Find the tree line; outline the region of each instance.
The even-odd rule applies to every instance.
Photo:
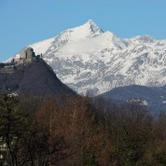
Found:
[[[112,103],[107,108],[104,102],[92,101],[87,97],[57,97],[44,98],[26,97],[23,96],[19,97],[4,94],[0,96],[0,165],[5,166],[166,166],[166,113],[162,112],[159,117],[154,117],[149,111],[134,104],[118,106]]]

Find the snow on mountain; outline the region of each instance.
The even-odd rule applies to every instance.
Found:
[[[148,86],[161,86],[166,84],[166,40],[156,40],[148,36],[139,36],[129,39],[121,39],[114,34],[108,31],[105,32],[90,19],[87,23],[75,28],[69,29],[50,39],[30,45],[34,49],[37,54],[43,54],[43,58],[53,69],[57,75],[63,82],[76,91],[84,94],[88,91],[94,95],[97,95],[108,91],[116,87],[127,86],[132,84]],[[18,54],[16,58],[20,58]]]

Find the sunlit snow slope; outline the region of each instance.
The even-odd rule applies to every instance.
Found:
[[[92,95],[97,95],[108,91],[116,87],[126,86],[134,84],[148,86],[161,86],[166,84],[166,41],[162,40],[156,40],[148,36],[140,36],[130,39],[121,39],[109,31],[105,32],[100,28],[91,20],[76,28],[69,29],[52,38],[31,45],[37,54],[43,54],[44,59],[54,70],[57,75],[61,80],[64,83],[79,93],[87,94],[87,90]]]

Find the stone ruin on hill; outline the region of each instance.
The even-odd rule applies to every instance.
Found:
[[[9,73],[13,72],[13,68],[14,70],[17,66],[21,65],[25,65],[30,63],[41,58],[41,56],[39,55],[36,56],[34,51],[33,48],[29,47],[30,48],[27,48],[21,52],[18,58],[13,58],[10,63],[0,63],[0,73]]]
[[[26,49],[20,53],[20,57],[18,59],[14,59],[12,60],[20,64],[23,63],[29,63],[33,61],[34,60],[38,59],[39,57],[40,56],[36,56],[34,51],[33,48],[30,47]]]

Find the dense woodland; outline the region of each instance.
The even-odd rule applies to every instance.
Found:
[[[100,100],[93,102],[87,97],[84,98],[80,97],[57,97],[44,98],[20,97],[11,96],[3,94],[0,98],[0,165],[5,166],[166,166],[166,114],[162,113],[157,117],[153,116],[149,111],[136,105],[123,105],[119,106],[109,103],[109,107],[106,108],[104,102]]]

